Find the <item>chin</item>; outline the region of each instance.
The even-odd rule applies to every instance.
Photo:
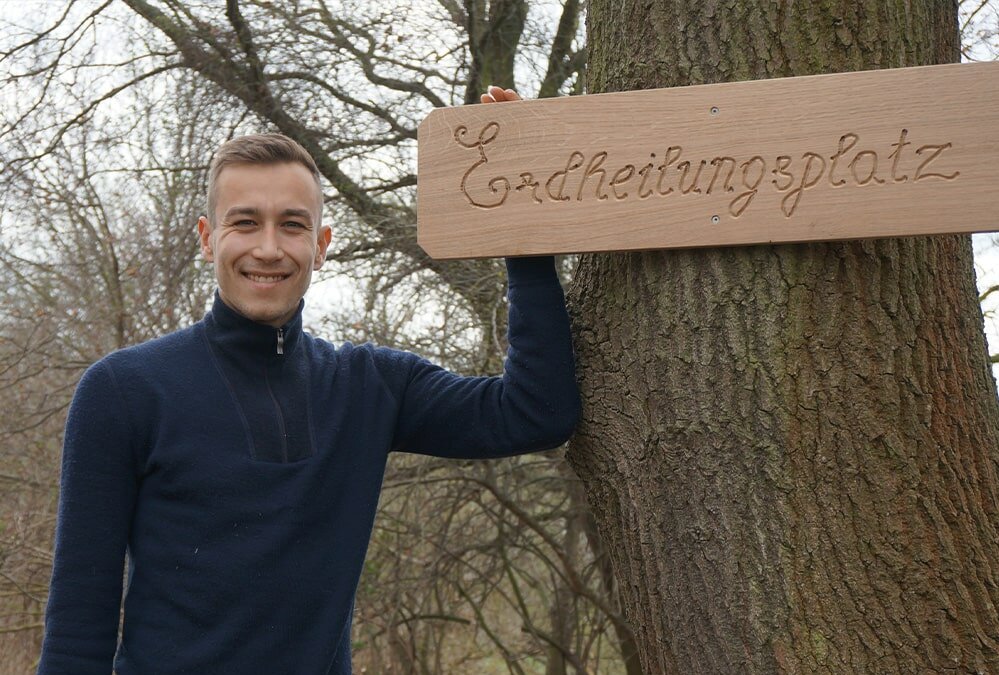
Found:
[[[291,309],[280,311],[260,311],[248,317],[257,322],[270,325],[274,327],[279,327],[287,322],[288,318],[292,313]]]
[[[251,302],[240,302],[231,305],[237,312],[246,318],[258,323],[273,325],[276,327],[284,323],[284,317],[292,315],[297,305],[289,307],[278,307],[266,305],[263,306],[257,303]]]

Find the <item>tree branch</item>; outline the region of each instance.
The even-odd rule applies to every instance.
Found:
[[[570,77],[578,62],[572,58],[571,46],[577,32],[580,9],[580,0],[565,0],[563,9],[549,55],[546,73],[539,91],[539,98],[544,98],[557,96],[562,84]]]

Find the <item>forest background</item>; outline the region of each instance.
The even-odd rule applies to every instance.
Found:
[[[199,260],[194,225],[203,208],[205,173],[211,150],[232,135],[267,130],[292,131],[306,142],[326,178],[326,219],[335,231],[329,260],[307,302],[306,323],[313,333],[337,343],[370,341],[411,350],[467,375],[499,372],[504,349],[504,278],[498,261],[435,262],[415,246],[415,127],[432,107],[473,102],[489,83],[515,87],[528,98],[580,94],[585,91],[584,0],[467,0],[267,2],[144,0],[13,3],[0,1],[0,488],[0,673],[31,673],[40,645],[55,521],[62,426],[75,383],[88,365],[113,349],[144,341],[202,318],[214,285],[210,268]],[[560,450],[496,462],[458,462],[396,455],[390,463],[355,611],[353,642],[356,673],[640,673],[630,629],[621,614],[615,581],[581,487]],[[995,60],[999,54],[999,0],[961,0],[960,18],[965,60]],[[992,364],[999,362],[999,243],[994,235],[975,237],[980,296],[992,342]],[[575,260],[560,259],[567,281]]]

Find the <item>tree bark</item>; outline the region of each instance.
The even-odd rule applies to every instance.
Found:
[[[585,416],[570,447],[569,460],[582,479],[619,580],[624,611],[633,627],[645,673],[999,673],[999,479],[999,405],[988,362],[968,237],[940,237],[584,256],[570,293]],[[959,57],[956,3],[933,0],[832,2],[661,0],[590,0],[588,20],[588,86],[598,92],[951,62]]]
[[[469,48],[472,61],[465,99],[466,104],[479,102],[479,95],[490,85],[506,88],[516,87],[514,68],[516,49],[524,29],[528,8],[526,0],[478,0],[464,0],[468,22]]]

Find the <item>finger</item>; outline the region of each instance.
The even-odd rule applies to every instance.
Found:
[[[522,100],[521,96],[513,89],[506,89],[504,91],[507,100]]]
[[[481,103],[491,103],[496,102],[494,98],[488,94],[481,94],[480,99]]]

